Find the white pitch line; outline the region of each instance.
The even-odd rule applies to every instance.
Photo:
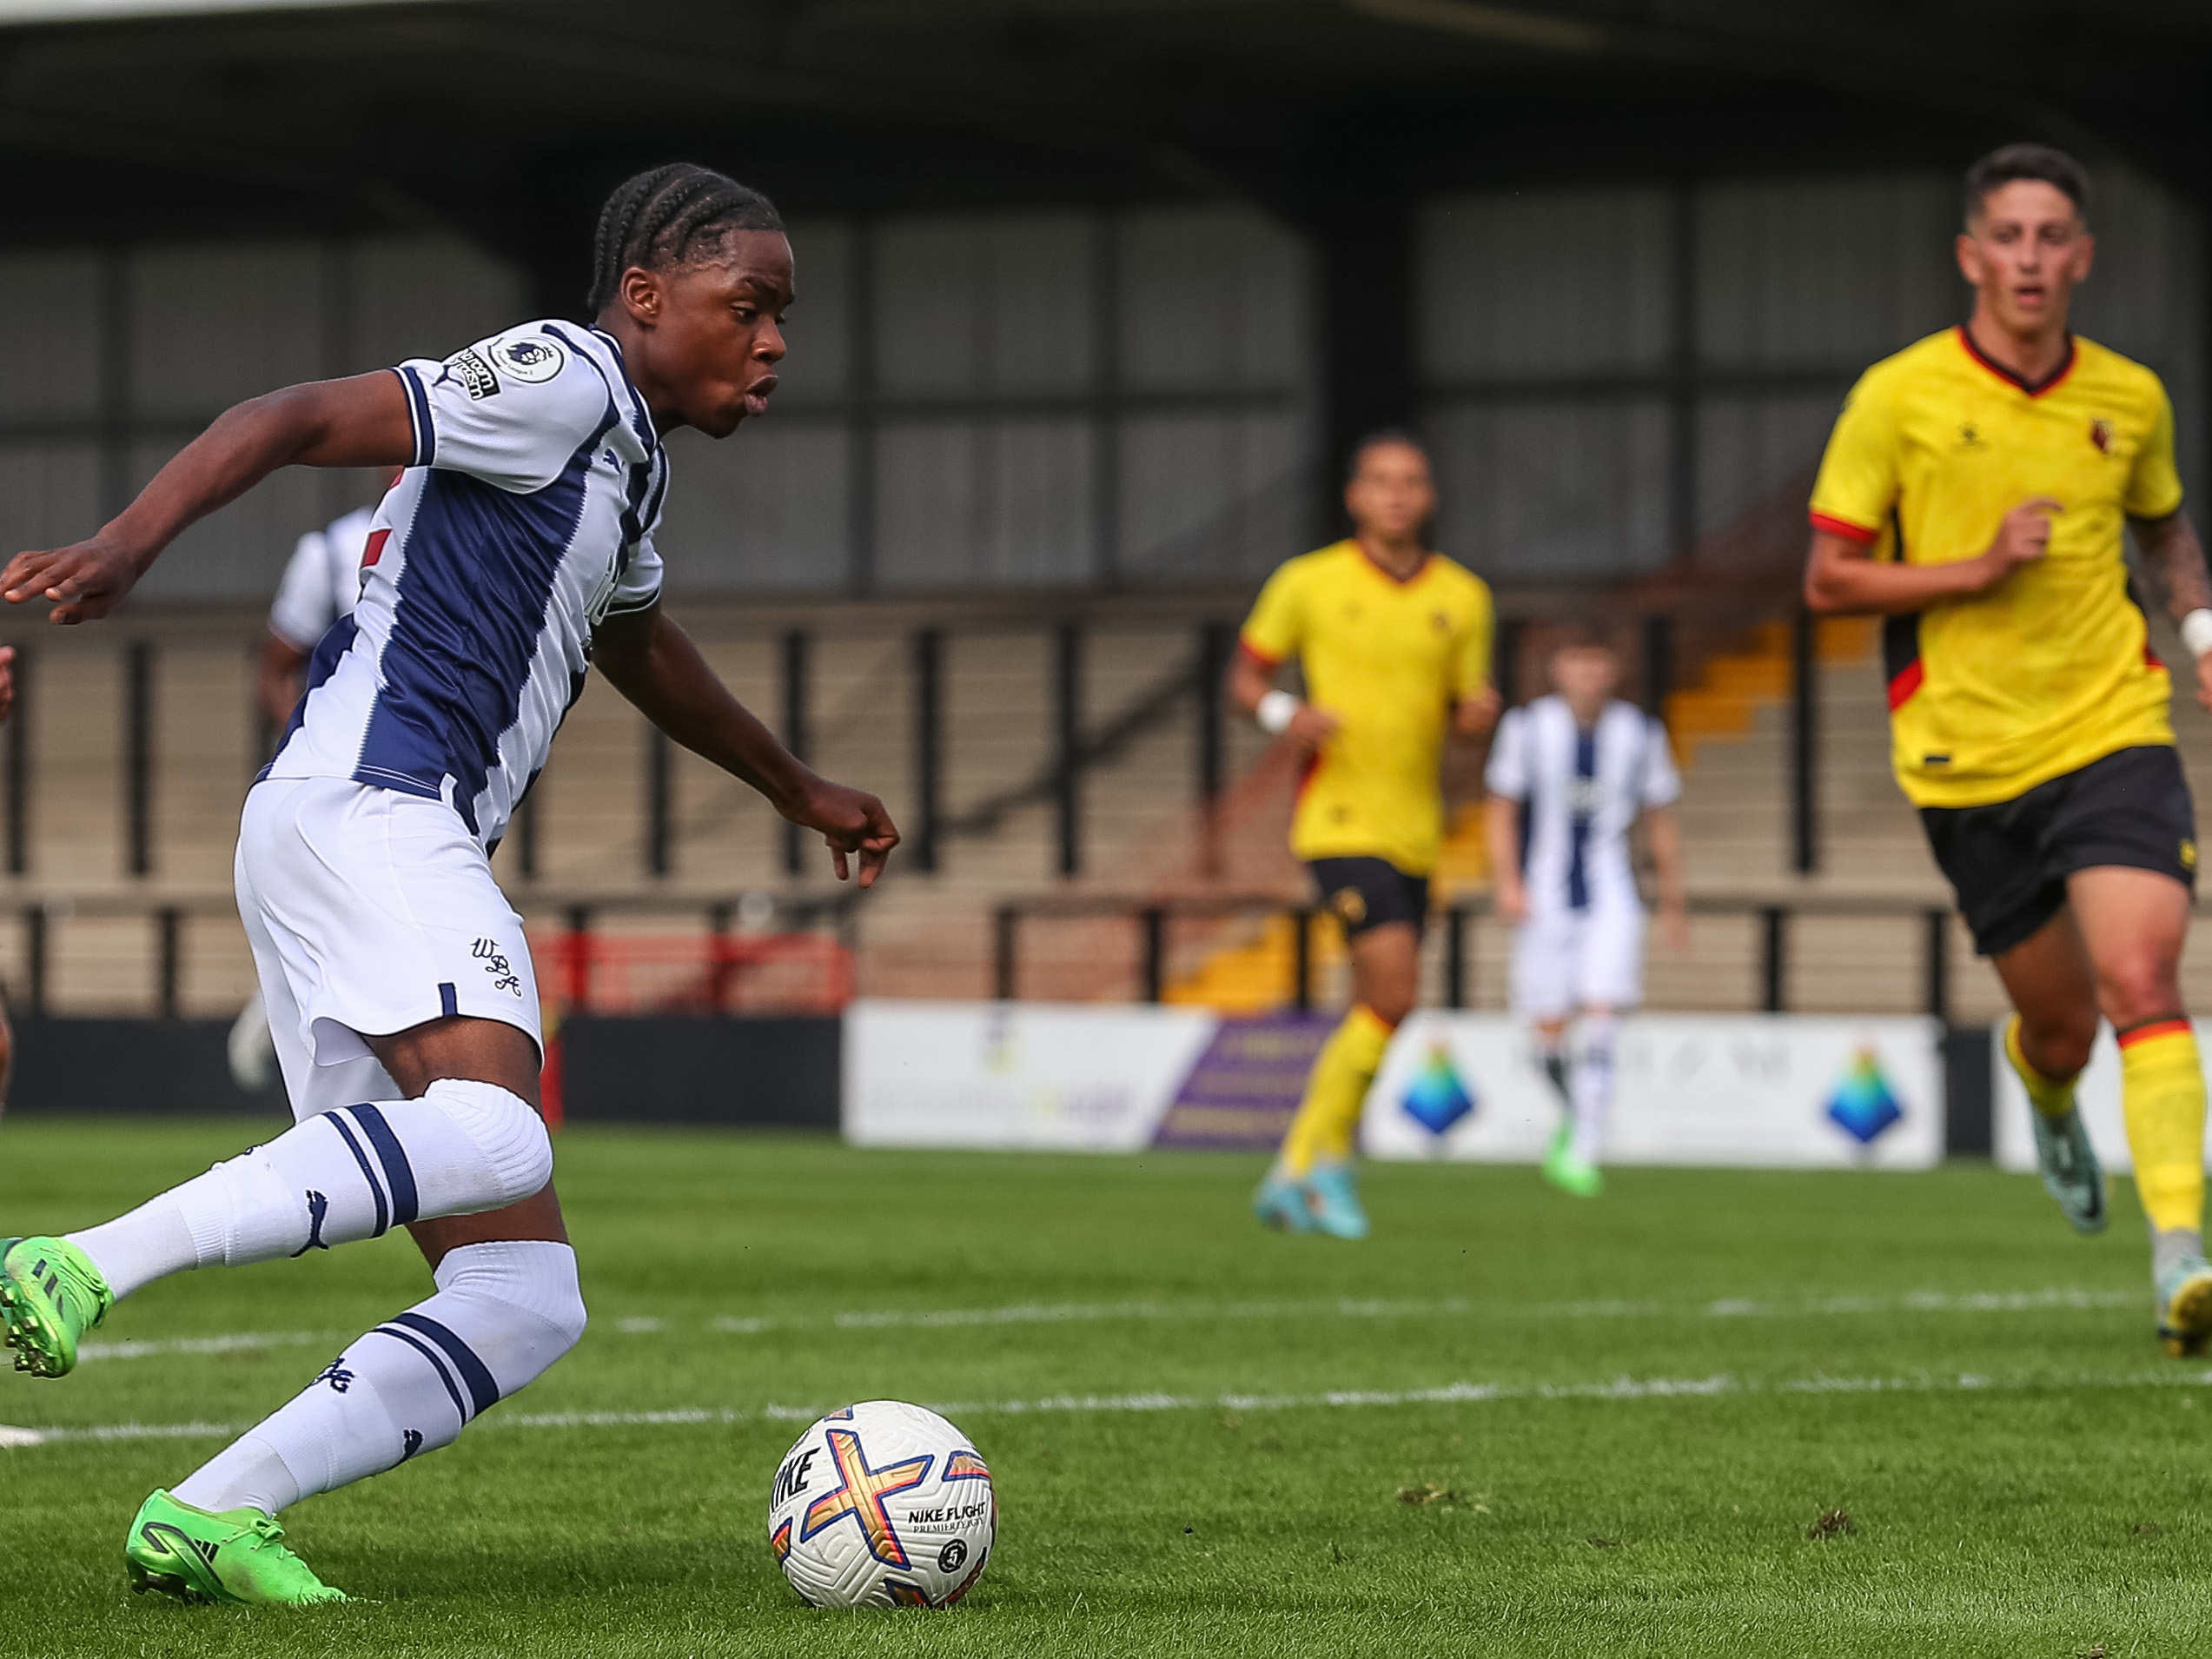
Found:
[[[2134,1291],[2049,1288],[2024,1291],[1917,1292],[1897,1297],[1837,1296],[1793,1302],[1731,1297],[1690,1304],[1619,1300],[1487,1305],[1462,1297],[1425,1300],[1328,1299],[1217,1304],[1140,1301],[1074,1304],[1023,1304],[968,1309],[844,1311],[811,1316],[717,1316],[706,1326],[719,1334],[746,1335],[798,1330],[947,1329],[1095,1323],[1176,1323],[1287,1318],[1413,1319],[1460,1317],[1594,1319],[1682,1317],[1738,1319],[1875,1316],[1895,1313],[1985,1313],[2065,1309],[2086,1311],[2136,1305],[2142,1299]],[[86,1343],[79,1351],[83,1361],[116,1361],[288,1347],[342,1346],[346,1332],[237,1332],[208,1337]],[[685,1323],[652,1316],[626,1316],[616,1321],[624,1334],[658,1334]]]
[[[1839,1377],[1819,1375],[1766,1384],[1720,1374],[1702,1377],[1622,1377],[1594,1382],[1513,1384],[1457,1382],[1436,1387],[1401,1390],[1338,1390],[1315,1393],[1182,1395],[1166,1392],[1052,1396],[1039,1398],[927,1403],[947,1417],[1152,1413],[1204,1410],[1266,1411],[1310,1409],[1369,1409],[1440,1404],[1586,1400],[1613,1403],[1744,1396],[1891,1392],[1924,1394],[2193,1388],[2212,1388],[2212,1370],[2177,1370],[2100,1375],[1993,1377],[1979,1374]],[[487,1427],[519,1430],[583,1429],[812,1422],[831,1407],[817,1403],[801,1405],[770,1404],[751,1408],[707,1407],[503,1415],[487,1419]],[[203,1423],[128,1423],[33,1429],[0,1425],[0,1448],[23,1449],[76,1442],[230,1437],[246,1426]]]
[[[844,1311],[815,1316],[719,1316],[709,1320],[709,1328],[723,1334],[749,1335],[811,1328],[873,1330],[1112,1322],[1179,1322],[1327,1317],[1387,1319],[1475,1316],[1505,1318],[1602,1318],[1691,1317],[1733,1319],[1839,1317],[1905,1313],[2014,1312],[2059,1308],[2085,1310],[2135,1305],[2143,1299],[2137,1292],[2051,1288],[2027,1291],[1917,1292],[1893,1297],[1838,1296],[1795,1302],[1726,1298],[1685,1305],[1620,1300],[1487,1306],[1463,1297],[1430,1300],[1339,1300],[1173,1304],[1143,1301],[1089,1304],[1014,1304],[992,1308]],[[633,1318],[621,1322],[625,1331],[642,1331],[665,1329],[664,1319]]]
[[[201,1337],[91,1342],[79,1346],[80,1362],[131,1360],[178,1355],[207,1355],[281,1347],[312,1346],[343,1342],[343,1337],[334,1332],[243,1332]]]

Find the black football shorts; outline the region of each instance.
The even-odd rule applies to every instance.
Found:
[[[2066,877],[2081,869],[2103,866],[2143,868],[2167,874],[2194,888],[2197,854],[2192,799],[2175,748],[2161,746],[2125,748],[2043,783],[2010,801],[1957,808],[1922,808],[1922,822],[1937,863],[1954,888],[1980,955],[1996,956],[2023,942],[2043,926],[2066,899]]]
[[[1308,865],[1321,894],[1324,906],[1341,922],[1348,938],[1354,938],[1375,926],[1399,922],[1411,924],[1417,934],[1424,929],[1428,906],[1429,879],[1406,874],[1383,859],[1373,857],[1335,857],[1310,860]]]

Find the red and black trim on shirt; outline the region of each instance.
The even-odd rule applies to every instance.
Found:
[[[1887,616],[1884,620],[1882,644],[1888,709],[1893,713],[1904,707],[1921,687],[1925,674],[1919,639],[1920,613],[1913,612]],[[1905,551],[1902,523],[1896,508],[1892,507],[1893,557],[1897,562],[1904,563]]]
[[[2066,337],[2066,355],[2056,368],[2040,381],[2031,382],[1984,353],[1974,340],[1968,327],[1962,323],[1954,329],[1964,349],[1977,364],[2032,398],[2039,397],[2056,388],[2070,374],[2077,360],[2076,342],[2070,331]]]

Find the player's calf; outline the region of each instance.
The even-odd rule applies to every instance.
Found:
[[[117,1298],[169,1272],[213,1264],[240,1265],[371,1238],[414,1221],[500,1209],[541,1191],[552,1177],[552,1149],[541,1119],[519,1096],[493,1084],[444,1078],[414,1099],[354,1105],[310,1118],[268,1144],[222,1164],[112,1223],[69,1236],[99,1268]]]
[[[533,1240],[492,1242],[457,1247],[446,1254],[434,1272],[438,1293],[367,1332],[323,1369],[305,1390],[174,1489],[177,1499],[217,1513],[247,1507],[272,1515],[306,1496],[348,1484],[449,1444],[484,1410],[533,1382],[580,1340],[586,1321],[573,1250],[564,1244]]]

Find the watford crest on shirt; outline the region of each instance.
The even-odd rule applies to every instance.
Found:
[[[2101,455],[2109,455],[2114,432],[2110,421],[2102,418],[2092,420],[2089,428],[2089,439]]]

